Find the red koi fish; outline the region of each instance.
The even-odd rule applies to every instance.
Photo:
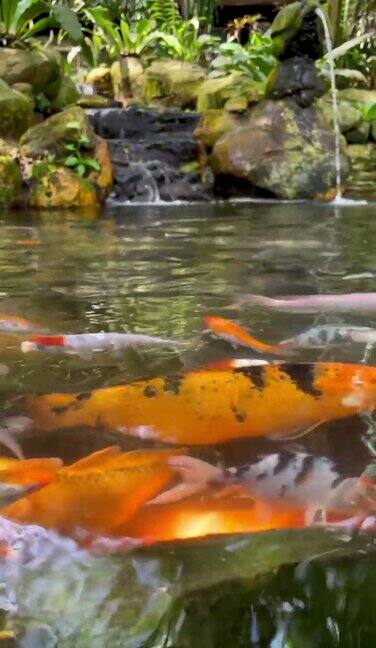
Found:
[[[82,393],[63,393],[26,397],[25,410],[37,430],[48,431],[79,426],[101,428],[141,438],[182,445],[202,445],[226,442],[236,438],[280,435],[296,437],[322,423],[373,411],[376,406],[376,367],[363,365],[332,363],[274,363],[229,370],[204,370],[164,377],[159,377]]]

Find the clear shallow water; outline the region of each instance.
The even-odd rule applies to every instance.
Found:
[[[250,328],[255,336],[270,342],[289,337],[316,323],[349,323],[376,327],[376,313],[371,317],[354,314],[321,316],[271,312],[258,308],[233,306],[247,293],[271,295],[372,291],[376,290],[376,206],[339,207],[305,204],[254,203],[226,205],[124,207],[96,220],[77,214],[49,213],[29,216],[4,214],[1,222],[0,259],[0,311],[34,320],[54,332],[130,331],[182,339],[190,350],[181,355],[166,350],[128,351],[121,359],[99,354],[91,360],[42,354],[21,354],[19,337],[0,336],[0,361],[7,369],[0,378],[0,398],[4,412],[13,411],[19,395],[30,392],[79,391],[196,366],[227,355],[252,356],[244,351],[236,353],[224,342],[201,338],[201,317],[207,313],[233,318]],[[296,604],[295,589],[301,585],[301,573],[287,570],[286,575],[263,591],[249,594],[232,613],[245,632],[235,632],[230,622],[227,642],[221,643],[214,629],[204,646],[223,646],[237,636],[239,646],[302,646],[306,646],[359,645],[346,625],[346,640],[338,644],[338,632],[319,608],[312,613],[305,629],[287,644],[282,631],[309,602],[299,589],[302,605]],[[328,426],[299,441],[299,448],[338,460],[344,475],[360,474],[370,458],[360,438],[364,424],[357,419]],[[76,430],[72,433],[25,439],[23,446],[26,456],[57,455],[70,461],[114,441],[121,442],[124,448],[139,447],[139,442],[116,436]],[[252,461],[260,451],[277,451],[277,443],[243,441],[224,448],[207,449],[201,456],[230,464]],[[353,348],[301,352],[300,360],[362,361],[363,349]],[[352,599],[345,576],[336,595]],[[324,629],[315,644],[307,631],[315,625]],[[328,587],[323,567],[317,597]],[[303,588],[317,587],[308,573]],[[254,615],[259,619],[257,634],[252,620]],[[270,614],[270,596],[277,608]],[[339,622],[345,628],[342,605]],[[173,646],[199,645],[191,641]],[[359,624],[365,623],[358,611]]]

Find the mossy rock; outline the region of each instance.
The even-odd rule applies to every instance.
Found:
[[[29,129],[22,137],[20,142],[21,146],[21,154],[27,157],[34,159],[41,158],[47,154],[55,155],[56,161],[63,161],[67,156],[66,144],[69,142],[78,142],[80,135],[85,134],[89,140],[87,147],[88,151],[94,151],[95,147],[95,135],[92,127],[84,110],[79,107],[72,107],[54,115]],[[72,128],[70,124],[77,124],[78,128]]]
[[[0,79],[0,136],[5,136],[8,138],[18,139],[31,125],[34,121],[33,104],[31,100],[23,94],[14,90],[4,81]]]
[[[86,178],[82,178],[75,172],[65,167],[60,167],[55,170],[34,181],[31,188],[28,202],[30,207],[41,209],[50,208],[82,207],[93,206],[98,206],[100,202],[96,188],[93,182]]]
[[[109,66],[100,66],[90,70],[87,74],[85,80],[86,83],[92,86],[94,90],[97,94],[112,98],[113,96],[113,88],[112,81],[111,70]]]
[[[62,75],[62,60],[60,55],[54,49],[48,49],[42,52],[9,48],[1,48],[0,65],[0,77],[10,85],[17,83],[29,83],[33,88],[35,93],[42,92],[50,99],[54,98],[58,92]]]
[[[256,102],[261,98],[262,92],[259,86],[241,73],[236,71],[231,74],[224,77],[210,78],[204,81],[200,86],[197,98],[197,111],[204,112],[213,109],[222,109],[228,101],[242,100],[243,107],[245,99],[246,104]]]
[[[130,90],[132,95],[139,95],[141,92],[141,85],[144,69],[142,64],[138,58],[133,56],[125,57],[122,62],[116,61],[112,64],[110,69],[113,91],[113,97],[122,99],[123,89],[125,85]]]
[[[362,197],[373,201],[376,197],[375,177],[376,179],[376,146],[372,141],[365,144],[354,144],[348,145],[347,149],[350,162],[350,173],[346,183],[347,192],[356,197]]]
[[[0,146],[0,206],[8,205],[9,206],[14,206],[20,204],[22,199],[22,179],[20,169],[16,161],[10,156],[2,152]]]
[[[363,119],[362,112],[347,100],[342,99],[338,102],[339,114],[339,125],[341,133],[345,134],[345,133],[358,127],[362,123]],[[317,100],[316,105],[324,114],[328,122],[333,126],[333,108],[331,95],[325,95]]]
[[[80,96],[80,95],[72,79],[67,75],[62,78],[59,90],[57,95],[51,104],[53,109],[58,110],[63,110],[69,106],[75,105]]]
[[[182,108],[195,107],[197,96],[202,83],[206,78],[206,71],[200,66],[196,64],[184,61],[172,60],[159,60],[153,62],[150,67],[145,70],[141,80],[141,91],[142,99],[148,104],[161,104],[167,106],[172,106]]]
[[[247,180],[257,187],[268,190],[280,198],[289,199],[306,198],[310,199],[326,193],[335,187],[336,175],[334,156],[335,145],[333,132],[320,112],[313,107],[300,108],[292,98],[278,101],[263,101],[251,110],[245,124],[239,126],[219,139],[215,144],[211,161],[215,174],[227,174]],[[342,177],[345,178],[348,172],[348,163],[345,153],[345,143],[343,139],[342,144]]]
[[[194,132],[195,138],[202,142],[207,146],[212,147],[221,137],[230,132],[237,127],[239,123],[239,119],[226,110],[217,110],[213,109],[202,113],[200,120]]]

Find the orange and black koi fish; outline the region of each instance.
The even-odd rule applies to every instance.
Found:
[[[230,320],[221,317],[213,316],[204,316],[203,321],[207,329],[216,336],[222,338],[236,346],[244,346],[261,353],[280,354],[281,352],[279,345],[272,345],[261,341],[253,337],[245,328]],[[287,349],[285,354],[289,355],[289,350]]]
[[[181,450],[168,450],[134,451],[122,454],[117,448],[106,448],[58,471],[53,481],[44,488],[1,510],[2,515],[16,522],[36,524],[65,533],[73,535],[80,528],[95,534],[116,534],[117,527],[125,522],[146,502],[170,484],[176,473],[167,463],[167,459]]]
[[[151,439],[173,444],[194,445],[222,443],[236,438],[280,435],[296,436],[324,422],[335,420],[374,410],[376,405],[376,367],[352,364],[330,363],[276,363],[224,371],[198,371],[166,377],[162,377],[81,393],[67,394],[63,393],[26,397],[26,414],[32,419],[34,427],[42,431],[48,431],[79,426],[107,429],[145,439]]]

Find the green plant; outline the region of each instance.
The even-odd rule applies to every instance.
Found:
[[[163,31],[174,31],[177,24],[182,20],[176,0],[148,0],[147,5],[148,12],[150,16],[156,23],[158,27]]]
[[[84,177],[86,173],[92,171],[98,172],[102,169],[100,163],[95,158],[87,156],[88,145],[90,141],[88,137],[85,133],[80,133],[75,139],[65,144],[65,148],[68,153],[68,155],[64,161],[65,166],[74,170],[80,177]],[[76,131],[80,129],[80,126],[78,122],[72,121],[67,124],[68,128]]]
[[[144,18],[133,24],[129,23],[124,17],[120,17],[120,25],[113,24],[104,10],[100,8],[96,8],[87,12],[92,19],[95,26],[95,33],[98,38],[106,48],[109,58],[114,59],[122,56],[133,55],[137,56],[152,48],[158,40],[155,21],[150,19]]]
[[[44,160],[34,162],[31,169],[31,180],[37,180],[49,174],[54,172],[57,168],[54,154],[48,154]]]
[[[45,0],[0,0],[0,44],[3,46],[25,44],[38,34],[52,28],[63,28],[68,34],[70,39],[75,42],[78,42],[82,36],[80,23],[74,11],[69,7],[62,3],[52,3]]]
[[[234,40],[221,44],[218,49],[218,56],[211,63],[211,70],[210,75],[214,77],[225,76],[234,71],[239,71],[246,75],[251,77],[255,82],[264,82],[273,68],[277,65],[277,60],[274,55],[273,43],[270,38],[260,34],[252,33],[248,45],[244,47]]]
[[[201,60],[213,53],[219,42],[219,38],[206,34],[199,34],[200,22],[198,18],[193,18],[187,21],[183,20],[177,23],[173,33],[166,33],[159,30],[158,35],[160,40],[159,47],[162,55],[186,61],[196,62]]]

